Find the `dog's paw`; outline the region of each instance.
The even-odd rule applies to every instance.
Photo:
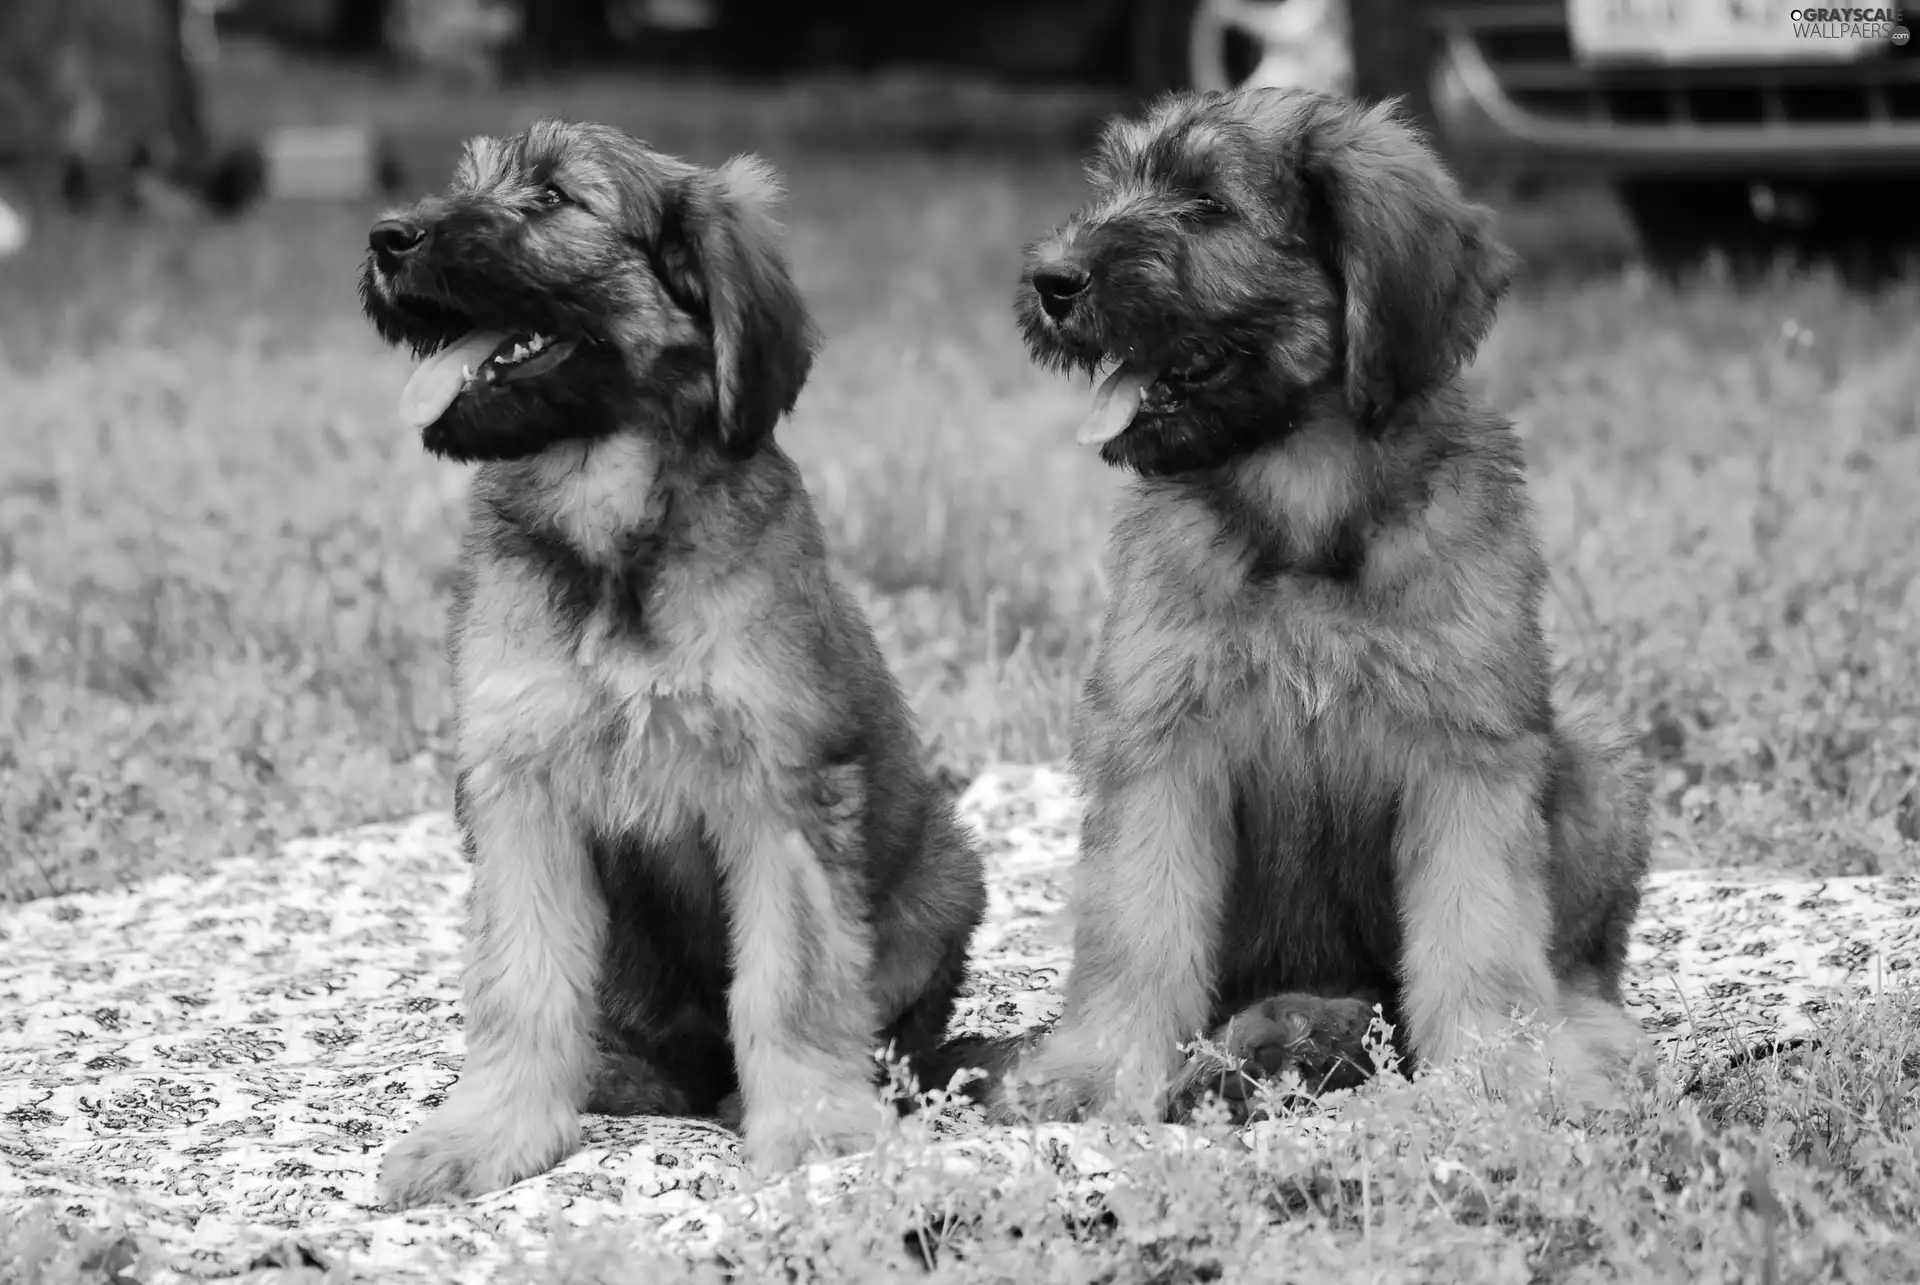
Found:
[[[683,1116],[689,1114],[690,1106],[684,1093],[664,1078],[650,1061],[630,1054],[611,1052],[603,1055],[597,1064],[585,1109],[590,1114],[621,1116],[653,1115],[664,1116]]]
[[[413,1132],[390,1146],[381,1164],[379,1188],[382,1201],[395,1210],[432,1203],[473,1199],[549,1169],[573,1147],[576,1124],[559,1113],[513,1109],[481,1110],[450,1102]]]
[[[1581,1040],[1563,1031],[1553,1031],[1532,1047],[1493,1050],[1472,1061],[1476,1081],[1496,1086],[1550,1115],[1580,1118],[1623,1105],[1623,1094],[1604,1063]]]
[[[1653,1067],[1638,1024],[1619,1006],[1589,997],[1563,998],[1563,1010],[1549,1020],[1487,1021],[1479,1034],[1471,1029],[1455,1045],[1438,1054],[1422,1054],[1426,1072],[1455,1077],[1476,1090],[1483,1087],[1552,1115],[1578,1118],[1628,1107],[1628,1086],[1637,1082],[1647,1086]]]
[[[993,1090],[985,1107],[989,1121],[999,1124],[1017,1124],[1032,1121],[1080,1121],[1100,1113],[1113,1098],[1117,1071],[1111,1059],[1058,1040],[1044,1044],[1028,1059],[1009,1072]]]
[[[1245,1009],[1212,1034],[1210,1041],[1226,1055],[1225,1061],[1206,1053],[1197,1054],[1187,1068],[1178,1097],[1188,1106],[1209,1089],[1217,1093],[1232,1111],[1244,1112],[1247,1102],[1256,1096],[1258,1084],[1291,1073],[1298,1076],[1302,1089],[1311,1094],[1355,1087],[1373,1076],[1374,1064],[1365,1043],[1374,1015],[1372,1003],[1355,997],[1327,998],[1302,992],[1273,996]]]
[[[1628,1104],[1627,1086],[1637,1082],[1645,1086],[1651,1069],[1638,1025],[1621,1009],[1595,1001],[1573,1007],[1563,1024],[1549,1034],[1542,1049],[1550,1095],[1558,1107],[1575,1115],[1620,1110]]]
[[[745,1160],[749,1169],[762,1177],[787,1172],[805,1163],[833,1159],[873,1148],[877,1139],[880,1117],[878,1100],[833,1104],[811,1112],[789,1109],[747,1110],[741,1127]]]

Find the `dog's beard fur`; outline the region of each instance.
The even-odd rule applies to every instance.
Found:
[[[1607,723],[1555,697],[1538,615],[1544,579],[1512,428],[1471,405],[1456,380],[1489,328],[1512,267],[1485,210],[1462,200],[1450,175],[1393,112],[1305,92],[1248,90],[1172,97],[1109,129],[1091,165],[1092,204],[1030,250],[1015,309],[1036,360],[1089,373],[1110,362],[1160,377],[1128,418],[1098,404],[1089,422],[1106,462],[1136,471],[1113,528],[1109,608],[1076,723],[1074,765],[1090,798],[1076,888],[1074,960],[1060,1023],[1013,1076],[996,1110],[1070,1116],[1121,1095],[1179,1105],[1207,1079],[1191,1066],[1167,1097],[1176,1045],[1205,1031],[1260,1069],[1350,1068],[1365,1061],[1356,1036],[1373,996],[1416,1061],[1448,1061],[1518,1007],[1568,1025],[1551,1046],[1577,1097],[1599,1096],[1634,1044],[1618,988],[1648,849],[1644,771]]]
[[[769,434],[796,398],[812,360],[813,332],[778,243],[772,173],[746,157],[709,172],[661,155],[608,127],[544,123],[513,139],[473,141],[450,191],[375,227],[363,284],[368,314],[388,339],[432,355],[477,329],[550,339],[522,379],[432,384],[421,431],[428,450],[478,462],[453,612],[452,649],[459,732],[456,812],[474,859],[465,1069],[443,1107],[387,1153],[381,1187],[398,1204],[480,1194],[549,1167],[572,1146],[580,1110],[738,1115],[749,1161],[766,1170],[872,1139],[875,1050],[888,1045],[931,1087],[946,1082],[940,1046],[985,897],[980,859],[923,767],[911,716],[862,616],[828,574],[823,538],[797,469]]]
[[[556,366],[526,377],[492,360],[421,433],[427,450],[459,461],[523,459],[561,441],[592,441],[632,427],[694,436],[737,457],[749,456],[793,404],[811,366],[813,341],[805,310],[782,265],[767,258],[773,242],[767,203],[778,187],[769,170],[747,157],[710,172],[660,154],[616,129],[548,122],[507,140],[477,139],[468,146],[447,195],[421,201],[397,217],[425,235],[421,246],[401,257],[370,249],[359,280],[364,308],[382,337],[428,359],[474,332],[500,332],[507,347],[531,338],[571,349]]]

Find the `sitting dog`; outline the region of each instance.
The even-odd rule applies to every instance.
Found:
[[[1109,1105],[1164,1111],[1181,1044],[1206,1031],[1260,1073],[1296,1069],[1351,1083],[1376,995],[1415,1064],[1448,1062],[1522,1011],[1550,1027],[1544,1054],[1565,1102],[1605,1103],[1640,1041],[1621,1003],[1620,978],[1648,855],[1645,771],[1603,716],[1554,690],[1538,609],[1546,581],[1512,426],[1475,405],[1457,378],[1489,328],[1511,270],[1489,220],[1392,110],[1304,92],[1256,89],[1173,97],[1107,131],[1090,167],[1093,202],[1030,251],[1016,301],[1023,336],[1040,363],[1092,373],[1111,363],[1079,434],[1107,463],[1134,473],[1111,534],[1110,603],[1076,723],[1075,766],[1090,801],[1074,889],[1074,954],[1060,1021],[1012,1072],[996,1100],[1000,1116],[1069,1117]]]
[[[770,437],[809,374],[815,337],[778,242],[775,176],[751,157],[708,171],[663,155],[611,127],[544,122],[513,138],[470,141],[449,192],[375,224],[361,284],[366,311],[382,336],[423,358],[400,401],[429,452],[478,464],[451,620],[458,722],[457,815],[473,865],[464,1070],[444,1105],[384,1158],[382,1194],[398,1206],[487,1192],[548,1168],[574,1146],[581,1110],[713,1115],[737,1092],[748,1161],[769,1170],[871,1139],[879,1105],[873,1050],[887,1044],[910,1063],[939,1045],[985,900],[981,860],[920,764],[918,735],[863,615],[829,576],[821,530],[795,465]]]

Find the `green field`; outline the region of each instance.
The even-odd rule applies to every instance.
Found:
[[[448,805],[450,712],[441,638],[465,478],[396,426],[394,403],[407,369],[358,316],[353,285],[372,207],[270,207],[238,223],[51,224],[0,276],[0,898],[108,885],[284,839]],[[1510,213],[1511,234],[1531,261],[1473,375],[1524,430],[1553,581],[1548,625],[1564,665],[1606,683],[1658,762],[1659,861],[1825,873],[1913,873],[1920,850],[1920,288],[1860,298],[1818,272],[1738,288],[1710,274],[1675,288],[1618,263],[1618,232],[1578,193]],[[1085,110],[1061,99],[985,101],[859,88],[728,93],[695,85],[624,84],[443,97],[316,73],[268,78],[241,65],[216,89],[216,118],[232,126],[324,117],[346,103],[403,136],[418,188],[443,181],[459,136],[548,110],[611,119],[701,161],[761,150],[789,176],[791,252],[827,343],[783,440],[804,469],[846,578],[861,589],[940,765],[960,781],[985,761],[1056,758],[1102,597],[1102,525],[1117,480],[1071,441],[1088,388],[1029,367],[1008,311],[1021,245],[1072,209],[1081,185],[1071,144]],[[1842,1017],[1824,1050],[1679,1101],[1648,1099],[1623,1126],[1586,1139],[1421,1087],[1382,1085],[1365,1098],[1350,1165],[1299,1198],[1244,1148],[1137,1157],[1137,1188],[1106,1222],[1025,1226],[961,1182],[942,1195],[958,1212],[932,1280],[1759,1280],[1772,1243],[1781,1281],[1920,1279],[1911,1228],[1920,1211],[1920,1022],[1909,997]],[[929,1171],[793,1234],[819,1279],[884,1279],[919,1259],[899,1212]],[[552,1279],[636,1279],[624,1249],[583,1243]],[[27,1228],[0,1234],[0,1279],[11,1254],[46,1257]],[[957,145],[957,121],[985,115],[998,143]],[[892,120],[895,138],[850,142],[863,119]],[[1435,1180],[1436,1156],[1470,1178]]]

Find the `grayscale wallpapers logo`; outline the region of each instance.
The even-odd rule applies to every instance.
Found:
[[[1789,14],[1796,36],[1809,39],[1864,40],[1884,40],[1895,46],[1905,46],[1911,37],[1902,12],[1896,8],[1843,8],[1812,7],[1792,9]]]

